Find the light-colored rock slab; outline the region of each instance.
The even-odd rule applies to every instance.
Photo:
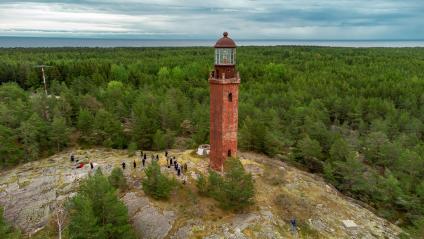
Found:
[[[137,234],[140,238],[149,239],[161,239],[166,237],[171,229],[175,219],[177,215],[172,211],[166,211],[162,212],[157,208],[152,205],[146,197],[141,197],[132,192],[125,195],[122,199],[128,208],[128,212],[130,216],[135,230]]]
[[[346,228],[350,229],[354,229],[358,227],[358,226],[354,221],[350,220],[342,220],[343,226]]]

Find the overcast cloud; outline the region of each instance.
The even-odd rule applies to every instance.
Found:
[[[187,38],[208,39],[215,38],[224,31],[229,31],[234,38],[243,39],[346,39],[350,40],[361,39],[424,39],[424,2],[420,0],[264,0],[149,0],[58,0],[0,1],[0,36],[35,36],[80,37],[129,38]]]

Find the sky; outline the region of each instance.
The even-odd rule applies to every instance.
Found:
[[[45,0],[19,1],[0,0],[0,36],[66,37],[137,39],[214,39],[221,35],[223,31],[228,31],[232,37],[238,39],[335,40],[415,40],[424,39],[424,0],[212,0],[90,0]]]

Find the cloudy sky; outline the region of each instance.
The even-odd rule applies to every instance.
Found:
[[[45,0],[19,1],[0,0],[0,36],[92,37],[111,38],[147,38],[214,39],[224,31],[229,31],[234,38],[241,39],[343,39],[347,40],[364,39],[424,39],[424,0],[212,0],[73,0]]]

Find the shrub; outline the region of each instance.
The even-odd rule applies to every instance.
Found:
[[[226,161],[224,166],[226,170],[224,177],[223,183],[220,192],[220,205],[225,209],[229,209],[238,211],[249,205],[253,204],[254,190],[254,184],[253,179],[251,174],[246,172],[241,163],[238,159],[232,158],[226,159]]]
[[[208,181],[208,185],[207,189],[208,193],[208,196],[212,197],[218,200],[218,199],[220,196],[223,184],[223,179],[221,175],[216,172],[212,170],[209,171]]]
[[[160,167],[156,161],[152,161],[152,162],[145,170],[147,178],[142,182],[144,192],[149,195],[156,199],[168,199],[171,192],[176,185],[175,179],[171,179],[162,174],[160,170]]]
[[[225,174],[222,176],[214,171],[209,171],[209,176],[207,181],[201,174],[197,182],[197,187],[200,194],[208,195],[218,201],[220,206],[221,207],[226,210],[240,211],[247,206],[252,204],[255,193],[253,179],[251,174],[246,172],[238,159],[230,158],[225,161]]]
[[[203,174],[200,174],[196,182],[196,184],[199,194],[203,196],[207,196],[208,194],[208,182],[206,178]]]
[[[111,185],[117,189],[124,190],[128,189],[127,188],[127,182],[125,177],[121,168],[117,167],[115,167],[112,171],[110,177],[109,175],[108,179]]]
[[[16,239],[20,238],[20,232],[9,226],[3,217],[3,209],[4,208],[0,207],[0,238],[5,239]]]
[[[135,142],[131,142],[128,146],[128,154],[130,157],[135,155],[135,154],[137,150],[137,144]]]

